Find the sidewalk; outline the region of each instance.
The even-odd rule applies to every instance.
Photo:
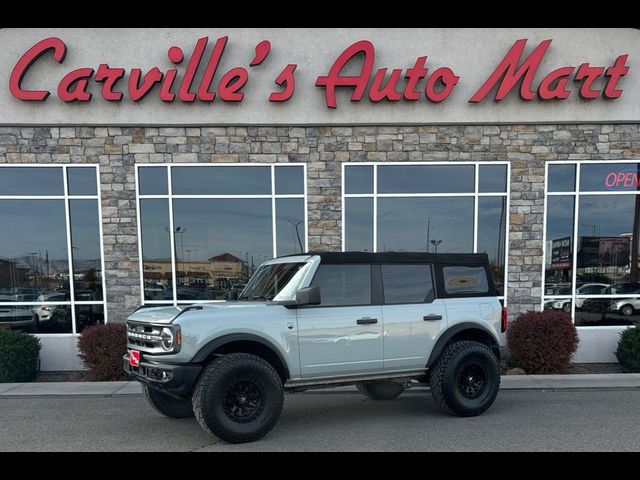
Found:
[[[517,375],[501,377],[501,390],[547,390],[596,389],[640,388],[640,374],[570,374],[566,375]],[[0,398],[21,397],[56,396],[108,396],[141,395],[141,383],[128,381],[118,381],[116,382],[44,382],[22,383],[8,383],[0,384]],[[342,393],[355,392],[354,386],[309,390],[308,393]],[[417,386],[411,388],[417,390],[425,387]]]

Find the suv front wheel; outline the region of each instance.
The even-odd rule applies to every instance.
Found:
[[[448,345],[441,354],[431,372],[431,389],[434,400],[444,411],[452,415],[467,417],[479,415],[491,406],[497,395],[500,383],[500,374],[497,359],[489,347],[479,342],[473,341],[459,341]]]
[[[246,353],[230,353],[214,360],[205,367],[194,390],[193,397],[193,409],[198,423],[208,432],[229,443],[242,443],[256,440],[264,436],[274,427],[280,416],[284,400],[282,382],[276,370],[262,358]]]

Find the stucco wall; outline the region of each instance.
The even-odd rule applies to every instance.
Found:
[[[606,122],[640,122],[640,30],[630,29],[477,29],[425,28],[421,29],[363,28],[322,29],[232,28],[154,29],[35,28],[22,29],[0,29],[0,123],[10,125],[22,124],[111,125],[263,125],[394,124]],[[586,101],[578,97],[579,84],[571,78],[568,83],[568,100],[524,101],[518,95],[518,85],[503,102],[494,102],[492,95],[479,104],[468,104],[469,98],[479,89],[517,40],[527,38],[523,61],[542,40],[553,39],[531,87],[535,91],[543,78],[554,69],[586,63],[596,67],[611,67],[618,56],[628,54],[629,73],[618,84],[625,91],[619,99]],[[406,70],[414,66],[418,57],[426,56],[430,76],[438,67],[449,66],[460,78],[451,96],[441,103],[428,102],[423,96],[417,101],[371,102],[366,95],[361,102],[350,102],[351,87],[338,93],[336,110],[327,109],[324,89],[315,86],[317,76],[326,75],[340,53],[358,40],[370,40],[375,46],[374,74],[378,68],[402,69],[399,91],[404,88]],[[155,65],[163,72],[175,66],[167,58],[167,49],[175,44],[184,50],[185,60],[178,68],[178,78],[182,78],[197,39],[209,36],[209,44],[195,80],[196,89],[216,39],[228,35],[228,43],[213,82],[215,90],[222,75],[231,68],[239,66],[247,69],[249,75],[243,103],[224,103],[218,98],[212,103],[161,102],[157,87],[139,103],[131,102],[126,94],[130,68],[140,68],[144,74]],[[57,96],[58,83],[68,73],[77,68],[97,68],[103,63],[113,67],[124,67],[127,73],[115,89],[126,92],[123,102],[106,102],[100,95],[102,84],[90,80],[88,91],[94,95],[90,103],[64,103]],[[38,60],[25,75],[24,88],[49,90],[53,94],[43,103],[16,100],[9,92],[9,76],[18,59],[36,42],[52,36],[62,38],[68,49],[63,64],[56,63],[48,53]],[[295,96],[285,103],[268,103],[268,93],[279,90],[274,81],[285,66],[291,63],[297,64]],[[271,41],[271,52],[262,65],[249,67],[256,46],[262,39]],[[345,70],[346,74],[359,73],[360,60]],[[607,81],[601,77],[593,85],[600,91]],[[423,91],[426,82],[423,78],[417,90]]]

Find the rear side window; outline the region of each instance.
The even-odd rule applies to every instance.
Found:
[[[431,269],[429,265],[419,265],[402,264],[398,265],[382,265],[382,275],[384,287],[384,292],[385,304],[422,303],[431,302],[434,297]]]
[[[443,273],[445,292],[448,294],[481,294],[488,293],[489,288],[485,267],[452,266],[447,266],[442,269]]]
[[[321,306],[334,306],[367,305],[371,304],[371,265],[321,264],[318,268],[311,285],[320,287],[321,295]]]

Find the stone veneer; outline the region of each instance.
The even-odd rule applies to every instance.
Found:
[[[110,321],[122,321],[140,303],[140,286],[137,237],[134,165],[138,163],[305,162],[308,166],[309,249],[314,250],[341,250],[341,163],[361,161],[511,161],[511,190],[509,242],[508,301],[511,318],[520,311],[540,308],[541,292],[544,191],[544,162],[551,160],[601,160],[640,159],[640,136],[638,124],[615,125],[581,124],[572,125],[426,126],[280,127],[140,128],[132,127],[0,127],[0,163],[99,163],[100,171],[108,310]]]

